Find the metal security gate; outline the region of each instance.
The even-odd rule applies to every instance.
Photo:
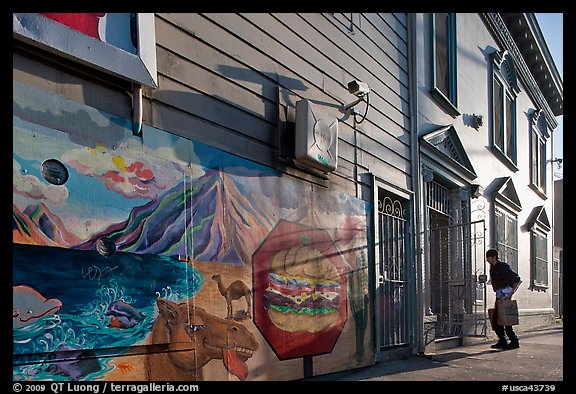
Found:
[[[485,238],[484,203],[480,200],[471,200],[467,192],[454,185],[443,184],[433,181],[426,184],[426,199],[428,211],[428,223],[430,298],[430,310],[436,317],[435,338],[443,338],[469,336],[485,336],[487,327],[486,305]]]
[[[401,200],[392,195],[380,190],[378,200],[378,239],[377,248],[378,260],[377,275],[378,279],[377,292],[378,297],[377,308],[379,316],[379,323],[377,332],[380,348],[384,348],[407,344],[409,340],[408,335],[408,319],[406,274],[407,242],[406,200]]]
[[[432,311],[437,316],[436,337],[473,336],[483,336],[487,335],[486,312],[486,278],[484,258],[485,248],[485,224],[484,219],[472,222],[455,224],[435,227],[430,229],[429,237],[430,247],[430,261],[432,285]]]

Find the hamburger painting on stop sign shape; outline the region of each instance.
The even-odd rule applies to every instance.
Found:
[[[326,230],[281,220],[263,241],[253,255],[254,273],[254,303],[255,323],[280,360],[323,354],[331,352],[346,322],[347,314],[345,263]]]

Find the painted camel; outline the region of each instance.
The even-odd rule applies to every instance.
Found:
[[[243,380],[247,379],[248,369],[245,363],[259,346],[253,335],[242,325],[236,322],[220,318],[209,313],[202,309],[193,306],[193,299],[187,302],[177,303],[164,299],[157,299],[159,314],[151,330],[151,340],[153,345],[160,345],[167,344],[167,348],[162,349],[158,352],[149,354],[146,361],[146,368],[147,378],[153,381],[178,380],[182,381],[186,380],[199,381],[203,380],[202,367],[213,359],[222,359],[226,370]]]
[[[227,304],[227,314],[226,319],[233,319],[233,312],[232,301],[237,300],[243,297],[246,299],[247,307],[245,316],[250,319],[251,315],[251,290],[247,287],[245,283],[240,280],[237,280],[233,282],[227,287],[222,283],[221,275],[217,274],[212,276],[212,279],[217,282],[219,291],[226,300]]]

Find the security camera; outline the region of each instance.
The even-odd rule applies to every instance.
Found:
[[[370,88],[369,87],[366,83],[355,80],[354,80],[348,83],[348,89],[349,93],[356,95],[358,97],[362,97],[370,92]]]
[[[349,93],[353,94],[358,98],[350,103],[343,106],[342,111],[348,114],[352,113],[356,122],[359,123],[363,122],[366,117],[368,111],[369,105],[369,97],[370,89],[368,84],[356,80],[352,80],[354,81],[349,82],[347,86]],[[354,107],[361,102],[366,102],[365,111],[362,120],[356,120],[357,113]]]

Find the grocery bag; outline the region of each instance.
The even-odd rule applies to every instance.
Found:
[[[508,326],[519,325],[519,316],[517,302],[516,300],[504,299],[497,300],[497,312],[499,325]]]

